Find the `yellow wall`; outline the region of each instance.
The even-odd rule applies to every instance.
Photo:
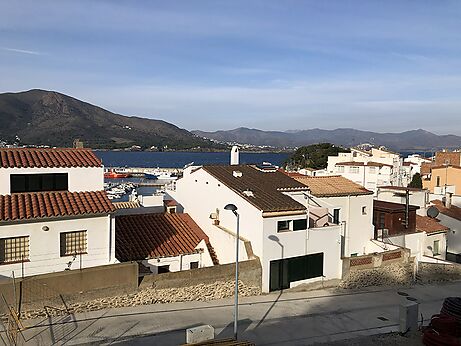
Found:
[[[446,185],[450,186],[455,184],[455,195],[461,195],[461,168],[449,166],[447,167],[433,168],[430,181],[423,180],[423,188],[429,189],[431,193],[434,193],[434,187],[440,186],[442,187]],[[437,186],[437,177],[439,177],[439,183]]]

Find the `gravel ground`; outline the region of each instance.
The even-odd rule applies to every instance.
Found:
[[[371,346],[369,345],[378,346],[416,346],[423,345],[422,340],[422,333],[419,332],[406,335],[401,335],[398,333],[390,333],[367,336],[357,338],[325,343],[315,343],[316,346],[324,345],[339,346]]]

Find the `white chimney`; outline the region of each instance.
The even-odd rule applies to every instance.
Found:
[[[452,200],[452,193],[448,192],[446,192],[445,195],[445,207],[447,208],[451,208]]]
[[[231,151],[230,164],[233,165],[238,165],[239,163],[239,150],[237,146],[233,146]]]

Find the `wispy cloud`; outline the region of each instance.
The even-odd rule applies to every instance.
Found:
[[[5,47],[0,47],[2,50],[11,52],[24,54],[33,55],[42,55],[43,53],[37,51],[29,50],[20,49]]]

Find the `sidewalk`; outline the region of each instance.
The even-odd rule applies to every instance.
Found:
[[[306,292],[286,292],[246,298],[241,299],[239,306],[239,338],[254,341],[258,345],[305,345],[320,342],[326,342],[366,335],[398,331],[399,318],[398,313],[399,304],[406,299],[406,295],[419,299],[421,312],[426,320],[433,314],[438,313],[445,297],[461,295],[461,282],[434,285],[417,285],[410,288],[393,289],[379,288],[356,291],[321,290]],[[210,323],[215,329],[216,335],[220,337],[232,337],[233,299],[207,302],[192,302],[150,305],[126,308],[110,309],[42,320],[24,321],[29,328],[23,333],[28,345],[76,345],[80,344],[159,345],[177,345],[185,342],[185,328]]]

